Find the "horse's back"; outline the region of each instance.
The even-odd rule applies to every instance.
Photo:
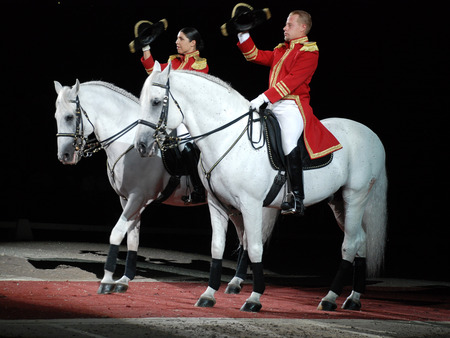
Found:
[[[350,151],[359,153],[370,150],[372,153],[376,151],[376,156],[384,156],[384,147],[381,141],[374,131],[373,131],[368,127],[363,124],[353,120],[342,118],[328,118],[321,121],[327,128],[339,141],[343,147],[348,147],[347,151]]]

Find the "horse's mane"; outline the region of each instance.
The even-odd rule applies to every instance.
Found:
[[[101,81],[88,81],[90,82],[85,82],[81,84],[81,86],[86,85],[95,85],[102,86],[111,90],[133,101],[138,104],[139,104],[139,100],[137,97],[123,89],[112,84],[107,82]]]
[[[224,81],[219,78],[209,74],[201,73],[196,71],[188,70],[175,70],[178,72],[182,73],[186,73],[197,76],[202,77],[221,86],[230,91],[233,90],[232,86],[228,83]]]

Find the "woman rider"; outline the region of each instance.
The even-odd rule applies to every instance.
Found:
[[[168,62],[170,61],[174,70],[191,70],[204,73],[208,73],[209,69],[206,58],[200,58],[200,52],[204,46],[203,40],[197,29],[190,27],[185,27],[179,31],[175,42],[178,54],[170,56]],[[193,186],[193,190],[190,195],[181,197],[184,202],[193,204],[205,202],[205,190],[200,179],[197,168],[198,159],[192,143],[179,144],[179,148],[182,155],[183,161],[187,166],[189,175]],[[150,51],[150,43],[142,45],[143,55],[140,60],[148,74],[152,73],[155,62]],[[182,123],[177,129],[177,135],[189,134],[187,129]],[[163,70],[169,63],[160,64]]]

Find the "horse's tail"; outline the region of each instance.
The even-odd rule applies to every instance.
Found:
[[[384,257],[386,241],[387,225],[387,191],[388,183],[385,164],[382,169],[379,176],[375,182],[371,190],[371,195],[367,204],[363,219],[363,223],[366,231],[367,275],[370,277],[376,276],[382,270],[384,263]]]

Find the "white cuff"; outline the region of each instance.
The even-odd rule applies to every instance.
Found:
[[[145,51],[149,51],[150,49],[150,45],[147,45],[143,47],[142,49],[143,53]]]
[[[247,40],[250,36],[249,32],[240,32],[237,34],[238,36],[239,41],[241,44]]]

